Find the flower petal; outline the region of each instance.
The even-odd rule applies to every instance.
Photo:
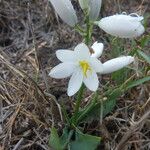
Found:
[[[93,70],[92,72],[90,71],[87,72],[87,77],[85,77],[83,81],[87,88],[91,90],[92,91],[96,91],[98,88],[99,83],[97,75],[95,71]]]
[[[80,88],[82,84],[83,78],[83,74],[81,69],[79,68],[77,68],[75,72],[74,70],[74,72],[70,79],[68,86],[67,92],[68,96],[71,96],[75,94]]]
[[[134,57],[130,56],[123,56],[121,57],[115,58],[108,61],[103,64],[103,72],[101,72],[101,74],[105,74],[113,72],[123,68],[124,67],[128,65],[134,61]]]
[[[128,15],[122,14],[119,14],[115,15],[107,17],[101,19],[98,24],[100,28],[104,30],[105,32],[114,36],[116,36],[122,38],[132,38],[142,35],[145,30],[143,26],[140,21],[141,19],[141,17],[139,16],[135,17]]]
[[[75,50],[74,50],[77,56],[78,60],[85,60],[89,59],[91,54],[90,53],[89,49],[86,44],[82,43],[78,44],[75,48]]]
[[[145,30],[144,26],[140,23],[137,29],[136,28],[136,32],[134,34],[135,37],[137,37],[141,35],[145,32]]]
[[[98,18],[101,7],[102,0],[90,0],[89,5],[90,9],[89,16],[92,21],[94,21]]]
[[[57,50],[56,53],[57,58],[61,61],[64,62],[72,62],[76,60],[76,56],[74,52],[75,51],[67,50]]]
[[[76,25],[78,21],[77,18],[75,11],[73,7],[73,5],[72,5],[70,0],[50,0],[50,1],[52,4],[55,10],[63,21],[67,23],[67,24],[71,26],[75,26],[75,23]]]
[[[91,57],[90,60],[90,65],[92,69],[94,69],[95,72],[103,72],[103,65],[102,64],[97,58]]]
[[[103,43],[98,43],[97,41],[90,47],[92,48],[94,52],[91,56],[92,57],[94,57],[99,58],[101,55],[103,51],[104,46]]]
[[[84,10],[84,9],[88,9],[89,5],[89,0],[79,0],[80,7]]]
[[[49,76],[54,77],[52,78],[57,78],[57,79],[69,77],[73,72],[76,67],[77,66],[73,63],[60,63],[60,64],[56,66],[50,71]]]

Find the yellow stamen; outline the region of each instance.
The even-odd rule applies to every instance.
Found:
[[[84,76],[87,77],[87,71],[90,70],[91,72],[91,68],[88,62],[84,60],[83,61],[79,61],[80,66],[82,69]]]

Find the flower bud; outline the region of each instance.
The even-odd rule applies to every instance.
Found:
[[[84,9],[88,9],[89,10],[89,14],[90,20],[94,21],[98,18],[101,7],[101,4],[102,0],[79,0],[80,7],[84,10]]]
[[[99,27],[107,33],[117,37],[124,38],[132,38],[137,37],[144,33],[145,30],[141,22],[143,19],[143,17],[139,16],[136,14],[136,16],[132,14],[128,15],[124,14],[119,14],[115,15],[103,18],[98,22],[97,23]]]
[[[50,0],[50,1],[53,6],[55,10],[63,21],[69,25],[73,27],[74,26],[76,25],[78,21],[77,18],[75,11],[72,5],[70,0]]]
[[[84,10],[84,9],[88,9],[89,5],[89,0],[79,0],[80,7]]]
[[[130,56],[121,56],[123,57],[118,57],[107,61],[104,63],[103,64],[103,72],[100,73],[102,74],[106,74],[111,73],[115,71],[119,70],[128,65],[134,61],[134,57]]]
[[[102,0],[90,0],[89,4],[90,8],[90,11],[89,16],[92,21],[95,21],[98,17],[100,12]]]

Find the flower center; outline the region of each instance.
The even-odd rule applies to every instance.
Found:
[[[82,68],[83,74],[86,78],[87,76],[87,71],[90,70],[91,72],[91,68],[88,62],[84,60],[83,61],[79,61],[80,67]]]

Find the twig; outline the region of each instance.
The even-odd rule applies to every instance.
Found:
[[[13,149],[14,150],[19,150],[20,145],[24,142],[24,138],[21,138],[18,142]]]
[[[129,129],[130,130],[126,132],[122,138],[120,142],[115,149],[116,150],[123,150],[126,144],[126,143],[128,140],[133,134],[133,132],[137,131],[139,128],[143,127],[143,125],[144,125],[146,120],[150,115],[150,110],[144,114],[139,121],[135,122]]]
[[[23,136],[18,142],[13,149],[14,150],[19,150],[20,149],[20,145],[24,142],[25,138],[26,137],[30,135],[31,134],[31,130],[29,130],[25,132]]]
[[[3,122],[3,109],[2,111],[3,106],[2,99],[0,101],[0,123]]]

